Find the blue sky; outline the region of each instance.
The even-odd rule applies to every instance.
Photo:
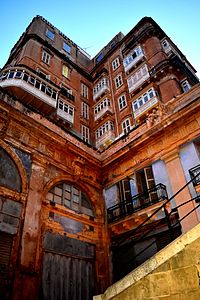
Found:
[[[41,15],[45,18],[81,47],[85,49],[92,57],[120,31],[126,34],[131,30],[142,17],[149,16],[153,18],[180,49],[186,56],[198,72],[200,78],[200,60],[199,56],[200,42],[200,0],[169,0],[165,1],[161,0],[142,0],[138,1],[132,0],[103,0],[97,1],[93,0],[69,0],[33,0],[10,0],[8,1],[2,1],[0,5],[1,10],[0,27],[0,67],[3,67],[9,55],[11,49],[22,33],[36,14]]]

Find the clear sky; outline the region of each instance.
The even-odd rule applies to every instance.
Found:
[[[40,15],[45,18],[77,44],[88,52],[92,57],[115,36],[120,31],[126,34],[131,30],[142,17],[149,16],[153,18],[179,48],[196,69],[200,78],[200,0],[133,0],[101,0],[97,1],[93,0],[31,0],[2,0],[0,4],[1,17],[0,20],[0,69],[4,65],[9,55],[11,49],[24,31],[35,15]]]

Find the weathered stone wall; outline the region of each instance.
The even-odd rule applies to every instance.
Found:
[[[172,243],[159,252],[153,257],[147,261],[142,265],[122,279],[107,289],[104,295],[100,295],[93,298],[96,300],[106,300],[110,299],[121,300],[151,300],[169,300],[167,299],[177,300],[200,299],[200,224],[199,224],[188,232],[177,239]]]

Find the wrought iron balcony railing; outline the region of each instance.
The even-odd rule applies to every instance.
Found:
[[[200,184],[200,165],[198,165],[194,167],[189,170],[189,173],[192,180],[194,186],[196,186]]]
[[[167,190],[166,191],[166,186],[161,183],[159,183],[154,187],[136,195],[132,197],[131,201],[127,201],[121,202],[107,209],[108,219],[110,223],[116,220],[120,219],[124,217],[154,204],[160,201],[168,199]]]

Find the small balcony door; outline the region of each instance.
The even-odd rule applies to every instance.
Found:
[[[153,173],[152,166],[148,166],[141,170],[136,173],[136,177],[138,190],[138,193],[144,193],[146,192],[146,198],[151,201],[155,201],[157,199],[157,195],[156,191],[154,191],[147,193],[146,191],[153,188],[154,186],[155,188],[155,182]],[[145,199],[144,200],[145,202]]]

